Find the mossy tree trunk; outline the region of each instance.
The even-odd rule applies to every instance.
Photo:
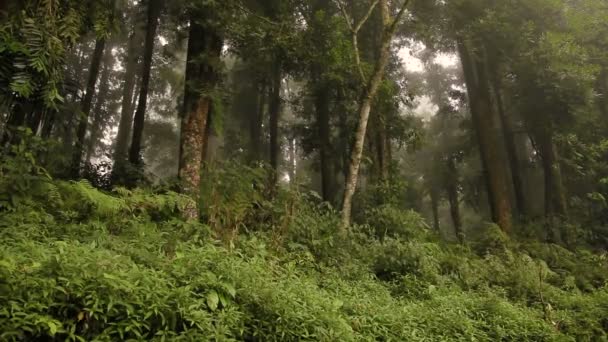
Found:
[[[201,166],[204,154],[207,129],[212,102],[213,91],[218,80],[218,72],[217,68],[223,45],[223,39],[217,31],[201,24],[201,18],[204,18],[204,13],[195,12],[191,13],[188,47],[188,57],[186,71],[186,85],[183,116],[181,122],[179,167],[178,174],[182,184],[182,192],[192,197],[193,204],[184,210],[184,217],[188,220],[197,220],[199,216],[198,202],[200,193],[201,173]]]
[[[383,29],[381,43],[379,49],[378,59],[376,60],[372,74],[366,84],[359,104],[358,115],[359,120],[355,135],[355,141],[351,152],[349,170],[345,185],[345,189],[343,198],[341,224],[343,232],[347,230],[351,222],[352,200],[357,187],[359,173],[365,142],[365,138],[372,104],[376,96],[382,81],[389,61],[392,42],[397,26],[400,22],[409,2],[405,1],[396,17],[391,19],[389,8],[388,0],[381,0],[376,3],[380,10],[380,14]],[[365,18],[356,28],[352,28],[355,52],[362,79],[365,79],[361,66],[359,58],[359,52],[357,46],[357,34]]]

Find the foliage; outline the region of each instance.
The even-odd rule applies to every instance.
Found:
[[[288,192],[265,204],[268,222],[244,219],[243,212],[253,213],[244,203],[257,203],[258,197],[245,190],[257,171],[248,176],[229,171],[216,175],[213,184],[244,193],[239,197],[229,191],[221,204],[223,216],[235,209],[234,217],[247,228],[229,248],[214,239],[208,226],[181,220],[180,209],[187,207],[189,199],[170,192],[118,189],[111,193],[101,192],[86,182],[48,181],[50,193],[40,195],[33,186],[25,193],[28,197],[0,215],[0,328],[2,340],[165,340],[364,341],[378,339],[423,341],[436,340],[522,341],[533,340],[601,340],[608,336],[605,322],[608,318],[607,257],[582,250],[570,251],[551,245],[507,242],[499,236],[483,250],[438,242],[430,238],[425,222],[413,213],[386,207],[370,211],[368,223],[345,236],[338,235],[339,215],[310,195]],[[491,229],[487,236],[501,235],[500,229]],[[383,232],[378,236],[366,232]]]
[[[24,99],[35,103],[42,104],[44,108],[56,109],[58,104],[65,100],[62,91],[66,50],[75,45],[85,27],[92,26],[99,36],[107,35],[116,23],[113,12],[115,2],[106,0],[90,1],[70,1],[47,0],[40,4],[36,1],[26,0],[19,4],[12,4],[14,14],[0,26],[0,98],[4,103],[23,105]]]

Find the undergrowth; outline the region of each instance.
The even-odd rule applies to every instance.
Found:
[[[280,192],[274,201],[267,201],[260,171],[251,169],[243,179],[235,170],[225,169],[211,178],[203,213],[210,225],[183,222],[180,212],[190,199],[163,189],[119,189],[103,193],[86,182],[55,181],[40,172],[17,189],[12,179],[19,176],[5,167],[0,189],[12,189],[0,208],[0,341],[106,341],[129,340],[194,341],[608,341],[608,273],[606,255],[535,242],[512,241],[491,225],[479,240],[460,245],[441,242],[416,213],[385,206],[365,212],[366,220],[352,228],[348,236],[338,235],[339,215],[311,195],[294,190]]]

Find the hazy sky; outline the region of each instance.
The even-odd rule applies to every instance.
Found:
[[[411,72],[424,72],[424,65],[421,59],[417,58],[418,53],[424,50],[425,46],[420,43],[415,43],[409,47],[405,47],[400,50],[398,54],[406,71]],[[418,96],[416,100],[417,107],[413,110],[415,114],[422,117],[427,121],[437,110],[436,106],[431,102],[429,96]],[[435,58],[435,62],[446,67],[453,67],[459,63],[458,57],[454,54],[440,53]]]

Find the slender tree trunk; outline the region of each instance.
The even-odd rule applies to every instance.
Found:
[[[74,103],[83,101],[84,97],[79,97],[79,94],[84,86],[86,92],[86,85],[81,84],[81,80],[88,79],[88,75],[91,70],[85,71],[87,64],[90,68],[91,63],[90,61],[94,53],[94,48],[91,52],[87,44],[80,43],[79,46],[80,46],[78,54],[78,65],[74,74],[74,83],[78,85],[74,87],[71,96]],[[78,126],[78,121],[79,117],[75,111],[71,111],[67,114],[61,129],[57,131],[61,136],[62,140],[62,144],[69,153],[73,153],[75,149],[74,146],[75,131],[74,126]]]
[[[288,143],[289,149],[289,165],[288,169],[290,182],[290,185],[293,186],[296,184],[297,170],[296,171],[297,153],[297,149],[296,142],[294,138],[290,138]]]
[[[44,117],[45,110],[40,108],[36,105],[32,112],[28,113],[26,123],[28,128],[31,130],[32,134],[37,135],[40,129],[40,126]]]
[[[556,243],[562,243],[562,237],[556,229],[555,224],[557,218],[565,219],[567,213],[565,196],[561,177],[561,173],[558,161],[557,154],[553,141],[552,132],[548,129],[544,127],[538,129],[537,138],[537,147],[541,156],[544,175],[544,190],[545,212],[545,222],[547,237],[548,241]]]
[[[521,170],[521,163],[518,155],[513,126],[512,119],[507,115],[505,105],[503,101],[503,96],[499,79],[495,72],[492,72],[492,80],[494,93],[499,116],[503,131],[504,140],[510,168],[515,198],[516,209],[522,219],[527,216],[527,207]]]
[[[278,178],[280,154],[281,154],[279,139],[279,123],[281,111],[281,95],[282,72],[279,58],[275,58],[274,64],[272,68],[272,79],[269,96],[269,118],[270,140],[270,163],[273,173],[271,181],[272,186],[276,185]]]
[[[509,191],[509,176],[507,170],[507,166],[503,157],[504,153],[501,149],[502,145],[499,139],[501,133],[497,131],[495,106],[492,102],[486,62],[477,56],[472,54],[467,41],[459,39],[458,46],[467,86],[472,118],[478,141],[489,198],[493,221],[499,225],[504,232],[510,232],[512,225],[512,214]]]
[[[250,126],[250,140],[251,144],[250,148],[251,158],[251,162],[255,163],[262,160],[262,156],[261,147],[263,143],[262,138],[262,127],[265,109],[266,105],[267,91],[266,81],[261,81],[258,86],[257,107],[253,117],[249,122]]]
[[[129,154],[129,161],[132,165],[136,165],[140,166],[142,162],[141,157],[142,142],[148,98],[150,77],[151,77],[152,60],[157,28],[162,6],[162,0],[149,0],[148,9],[148,15],[144,48],[143,64],[140,89],[138,106],[134,118],[132,139]]]
[[[463,243],[463,238],[462,223],[461,219],[459,199],[458,188],[458,174],[455,161],[453,157],[449,157],[447,167],[449,175],[447,181],[446,189],[448,200],[450,207],[450,212],[454,228],[454,232],[459,241]]]
[[[341,158],[341,173],[344,178],[344,182],[348,177],[349,168],[348,170],[349,163],[350,149],[350,144],[347,113],[345,106],[340,106],[339,112],[340,140],[340,150],[342,151]],[[341,104],[344,100],[344,96],[342,86],[337,88],[337,97],[336,102]]]
[[[112,66],[113,68],[112,50],[109,46],[105,51],[103,71],[102,70],[99,88],[93,112],[94,116],[90,132],[89,140],[87,146],[86,161],[90,161],[103,129],[102,125],[105,113],[103,109],[109,90],[109,79]]]
[[[348,175],[346,182],[342,205],[342,211],[341,226],[343,233],[347,230],[351,222],[352,200],[356,190],[363,151],[371,107],[383,79],[386,67],[389,61],[391,44],[397,26],[404,12],[408,2],[405,2],[397,17],[391,21],[389,13],[388,0],[380,0],[378,4],[381,14],[383,30],[382,38],[380,46],[379,57],[376,61],[372,75],[367,84],[359,104],[358,115],[359,121],[355,136],[355,142],[351,152],[351,158]]]
[[[75,179],[79,176],[83,153],[84,144],[91,107],[99,72],[105,48],[105,38],[97,38],[94,51],[91,62],[85,96],[84,97],[81,106],[82,114],[79,121],[77,132],[77,140],[73,151],[72,166],[72,175]]]
[[[48,139],[51,137],[57,116],[57,112],[54,110],[47,110],[42,128],[41,137],[44,139]]]
[[[214,65],[220,57],[223,45],[223,40],[219,33],[202,25],[199,13],[191,14],[188,48],[188,58],[186,70],[186,88],[184,100],[184,112],[181,124],[179,169],[178,173],[183,186],[182,191],[193,198],[194,204],[184,210],[184,217],[188,220],[198,220],[199,216],[198,201],[200,191],[201,171],[201,164],[205,148],[204,144],[211,104],[210,93],[214,88],[218,80],[217,70],[215,70]],[[199,57],[204,54],[208,57],[203,60]]]
[[[317,89],[315,96],[315,106],[318,132],[320,145],[319,146],[319,154],[321,173],[322,193],[322,197],[324,201],[332,203],[334,199],[334,176],[331,146],[331,141],[330,136],[331,132],[330,123],[330,87],[322,86]]]
[[[118,129],[115,145],[114,158],[114,165],[113,170],[117,172],[123,172],[118,170],[127,158],[129,147],[129,137],[132,131],[133,115],[133,102],[134,90],[136,82],[137,57],[136,52],[138,44],[136,30],[133,31],[129,38],[125,71],[124,76],[120,119]]]
[[[380,177],[381,182],[386,182],[389,180],[390,170],[390,143],[387,130],[386,114],[382,111],[378,113],[378,139],[377,143]]]
[[[596,87],[600,95],[598,101],[600,112],[605,120],[608,119],[608,66],[603,65],[599,74]]]
[[[434,230],[438,232],[440,231],[439,210],[439,194],[437,190],[433,187],[432,187],[430,191],[431,204],[431,208],[433,217],[433,226]]]
[[[550,129],[542,128],[542,132],[538,134],[537,143],[541,155],[544,174],[545,186],[545,215],[548,217],[558,215],[564,218],[567,216],[567,207],[566,200],[558,154],[553,139],[553,134]]]

